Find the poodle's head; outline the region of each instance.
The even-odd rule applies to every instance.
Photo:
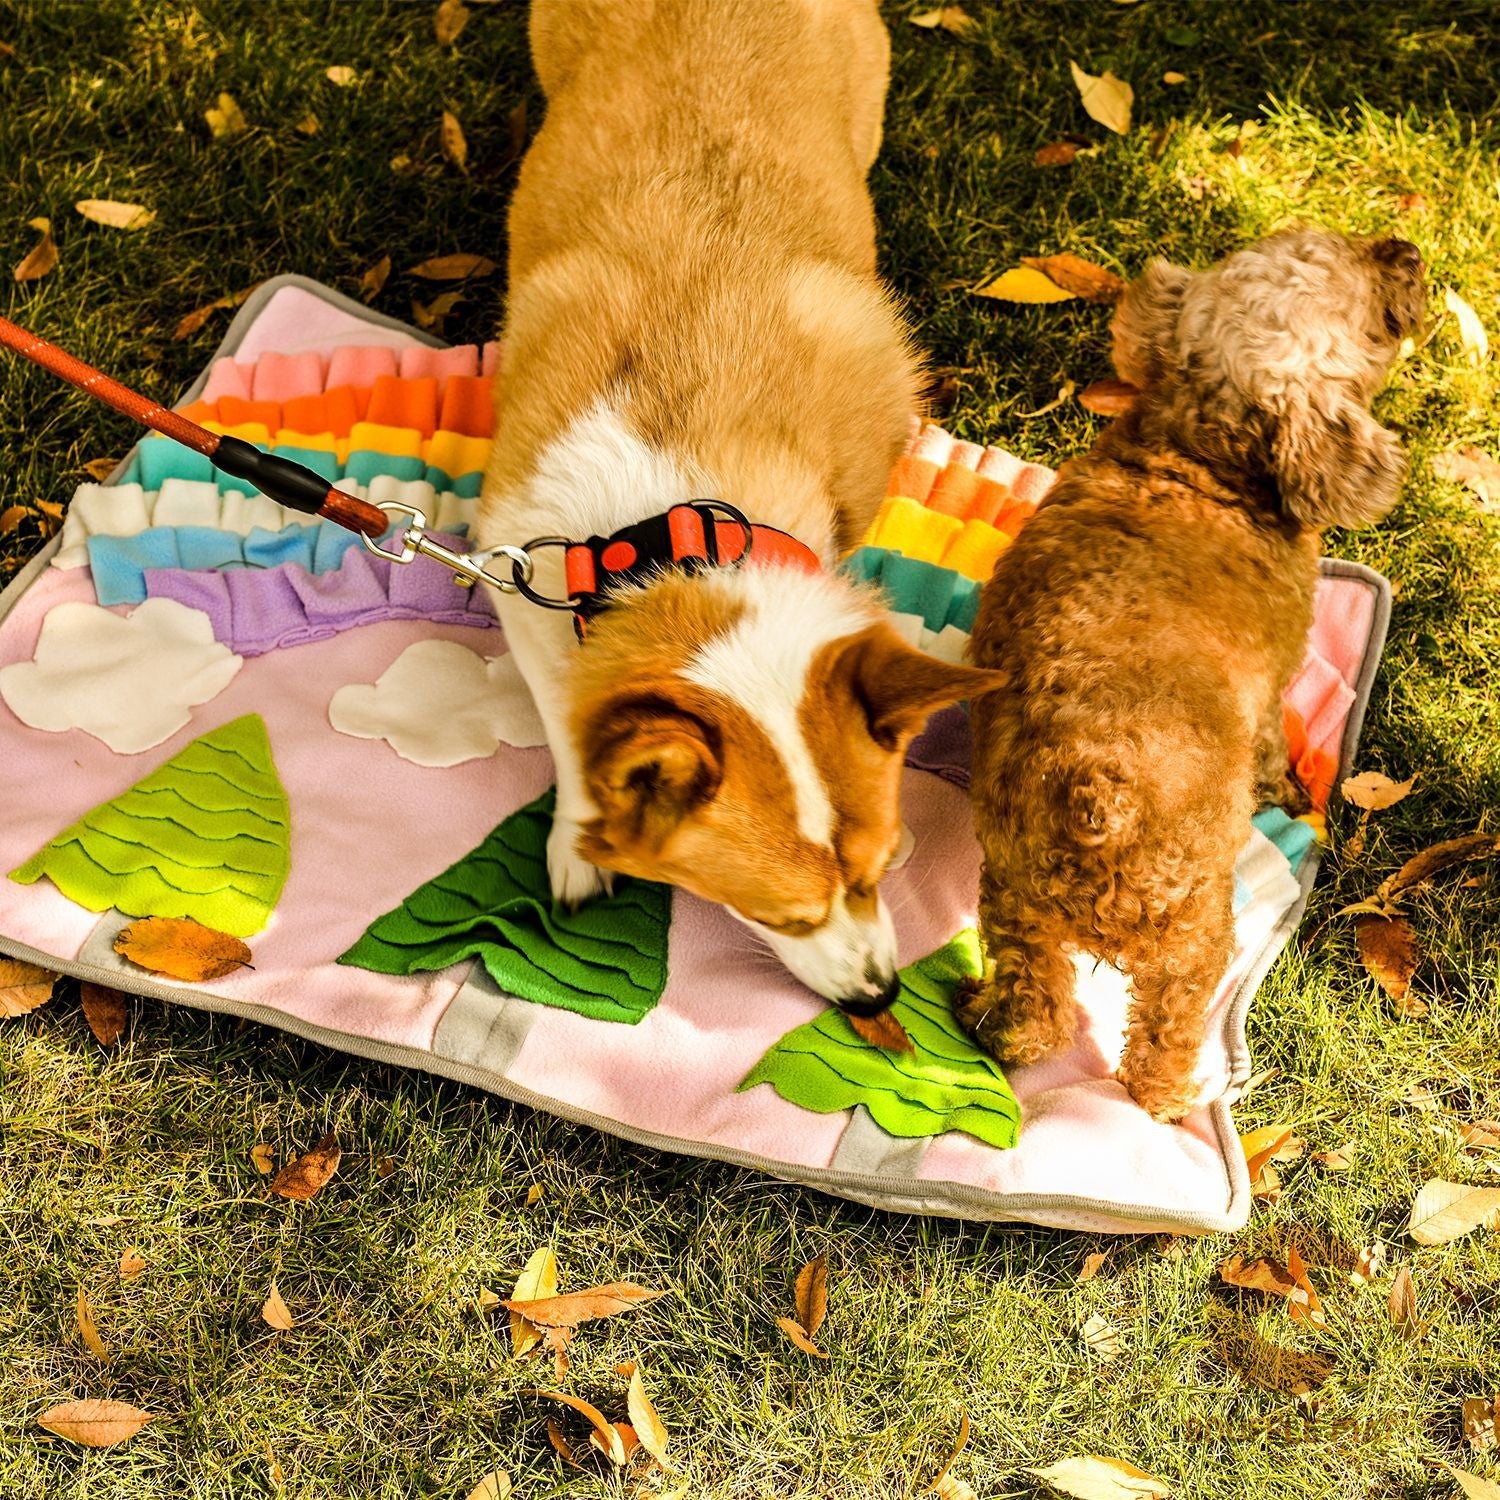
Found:
[[[1142,420],[1158,420],[1185,450],[1210,462],[1233,465],[1271,480],[1286,516],[1311,529],[1369,524],[1383,517],[1395,502],[1406,463],[1397,437],[1376,423],[1367,410],[1403,343],[1421,325],[1425,291],[1423,262],[1417,247],[1401,239],[1358,238],[1308,227],[1279,232],[1199,273],[1158,261],[1126,289],[1113,325],[1114,360],[1121,377],[1142,387]]]

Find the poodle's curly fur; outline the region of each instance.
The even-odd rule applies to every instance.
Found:
[[[1004,554],[984,592],[970,651],[976,664],[1004,674],[1004,685],[974,702],[973,808],[985,858],[979,901],[988,972],[959,995],[959,1018],[999,1060],[1027,1064],[1070,1042],[1075,1026],[1073,954],[1081,952],[1120,966],[1132,984],[1129,1030],[1119,1076],[1136,1100],[1158,1119],[1180,1118],[1195,1103],[1193,1077],[1208,1006],[1233,954],[1233,866],[1256,805],[1307,806],[1288,774],[1280,697],[1306,649],[1321,531],[1376,522],[1394,505],[1405,468],[1401,445],[1367,411],[1404,338],[1420,325],[1424,294],[1421,256],[1411,244],[1299,229],[1278,233],[1198,274],[1158,261],[1126,290],[1113,325],[1115,367],[1141,394],[1085,455],[1066,464],[1045,503]]]

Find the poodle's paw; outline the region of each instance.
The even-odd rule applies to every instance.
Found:
[[[1164,1071],[1154,1058],[1142,1062],[1127,1055],[1116,1075],[1137,1104],[1160,1123],[1171,1123],[1181,1120],[1198,1104],[1199,1088],[1193,1077],[1181,1078]]]
[[[980,1046],[999,1062],[1021,1066],[1033,1064],[1068,1045],[1073,1039],[1055,1024],[1050,1024],[1040,1017],[1017,1013],[1013,999],[997,988],[992,980],[970,977],[960,981],[954,997],[954,1015]]]
[[[1280,808],[1292,817],[1299,817],[1314,810],[1314,805],[1308,790],[1289,772],[1272,781],[1263,783],[1256,788],[1257,802],[1259,807],[1274,806]]]
[[[612,891],[612,875],[583,858],[576,850],[581,828],[572,820],[556,815],[548,838],[547,861],[550,883],[554,901],[567,908],[574,909],[588,901]]]

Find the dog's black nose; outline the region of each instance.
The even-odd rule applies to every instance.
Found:
[[[1423,259],[1419,248],[1412,242],[1397,238],[1389,238],[1378,242],[1373,248],[1374,257],[1383,263],[1399,269],[1411,271],[1422,269]]]
[[[867,976],[871,981],[871,989],[865,992],[838,998],[835,1003],[839,1009],[849,1014],[861,1017],[871,1017],[889,1008],[900,992],[899,978],[892,974],[877,992],[873,987],[880,982],[879,974],[871,972]]]

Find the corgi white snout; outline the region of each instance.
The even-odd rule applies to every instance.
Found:
[[[750,921],[746,924],[761,935],[787,968],[804,984],[849,1013],[864,1016],[875,1014],[889,1006],[898,991],[895,930],[885,900],[877,898],[873,917],[860,917],[849,911],[840,892],[828,919],[817,930],[804,936],[790,936],[772,931]]]

